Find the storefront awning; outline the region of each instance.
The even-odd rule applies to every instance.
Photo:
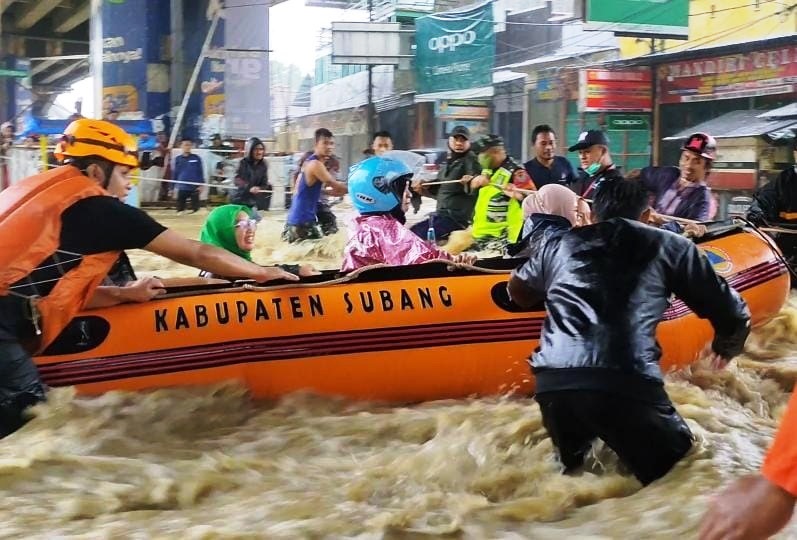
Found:
[[[696,125],[665,138],[662,140],[673,140],[684,139],[696,132],[705,132],[716,138],[733,138],[765,136],[773,140],[785,138],[792,138],[797,127],[797,118],[762,117],[762,110],[741,110],[730,112],[711,120]]]
[[[459,90],[454,90],[423,94],[416,94],[415,99],[415,103],[426,102],[432,102],[440,100],[465,100],[488,99],[492,98],[494,94],[493,86],[483,87]]]
[[[489,99],[494,96],[494,86],[485,86],[485,87],[429,93],[425,94],[417,94],[415,97],[415,103],[426,102],[432,102],[440,100],[466,100]],[[493,85],[501,84],[515,80],[522,79],[528,76],[524,73],[520,73],[509,70],[501,70],[492,73],[492,81]]]
[[[498,71],[493,71],[493,85],[514,81],[520,79],[525,79],[528,75],[525,73],[516,72],[509,70],[502,70]]]
[[[797,118],[797,103],[791,103],[791,104],[775,109],[764,112],[758,115],[758,118],[779,119],[783,119],[791,117]]]

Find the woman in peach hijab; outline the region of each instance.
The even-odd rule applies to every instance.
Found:
[[[522,231],[516,243],[507,247],[508,254],[514,257],[522,257],[527,256],[531,247],[545,233],[553,234],[563,232],[571,228],[585,225],[590,223],[590,208],[585,200],[566,187],[558,184],[546,184],[542,188],[526,197],[523,202],[523,209],[526,220]]]
[[[580,226],[590,223],[590,209],[586,201],[568,188],[559,184],[546,184],[539,190],[530,194],[523,202],[524,217],[528,218],[536,214],[552,215],[564,218],[569,222],[571,227]]]

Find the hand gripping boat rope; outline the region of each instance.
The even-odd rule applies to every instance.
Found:
[[[207,291],[208,293],[227,292],[239,292],[243,291],[260,292],[287,289],[292,289],[316,287],[324,287],[343,284],[355,281],[363,274],[375,270],[395,267],[385,264],[376,264],[357,269],[345,275],[331,280],[320,282],[289,282],[277,285],[259,285],[251,283],[242,283],[237,285],[232,281],[229,287],[217,288]],[[446,265],[449,271],[462,270],[485,274],[509,274],[512,270],[489,269],[467,264],[458,263],[445,259],[434,259],[420,264],[428,264],[441,263]],[[192,290],[185,291],[176,291],[159,296],[158,298],[177,298],[197,295],[203,291]],[[200,281],[195,284],[215,284],[209,281]]]

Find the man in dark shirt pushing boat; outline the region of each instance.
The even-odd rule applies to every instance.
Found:
[[[710,355],[712,364],[721,368],[742,351],[749,330],[750,318],[746,304],[714,270],[708,259],[687,238],[646,225],[649,213],[646,190],[640,182],[618,178],[604,180],[595,193],[592,213],[594,224],[570,230],[556,230],[540,238],[528,262],[514,271],[507,288],[513,301],[528,308],[544,300],[547,313],[539,346],[530,359],[544,424],[568,472],[580,467],[595,438],[601,438],[645,486],[666,474],[692,447],[692,434],[665,392],[660,365],[661,349],[656,339],[656,329],[674,293],[700,317],[709,319],[715,332]]]

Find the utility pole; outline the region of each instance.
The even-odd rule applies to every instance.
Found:
[[[222,10],[220,8],[215,14],[212,20],[199,56],[196,62],[181,103],[170,135],[168,144],[169,148],[173,148],[181,128],[181,125],[192,93],[197,81],[202,65],[206,58],[209,51],[212,40],[220,19]]]
[[[658,147],[660,119],[659,116],[659,108],[657,104],[657,87],[658,83],[657,68],[655,63],[651,61],[651,113],[651,122],[650,131],[651,135],[650,150],[650,165],[653,166],[658,163],[659,151]],[[656,43],[655,38],[651,38],[650,43],[651,54],[656,54]]]
[[[370,63],[367,67],[367,94],[366,121],[367,137],[370,139],[375,131],[375,127],[373,107],[373,67]],[[373,22],[373,0],[368,0],[368,7],[369,21]]]

